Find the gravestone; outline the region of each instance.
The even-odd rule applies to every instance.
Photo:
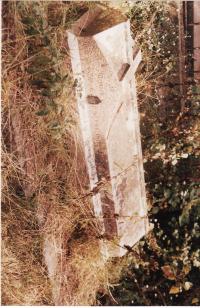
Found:
[[[108,9],[104,10],[100,7],[95,7],[84,14],[71,28],[68,32],[68,40],[74,77],[76,86],[76,95],[80,119],[86,163],[90,181],[95,216],[99,222],[102,254],[105,258],[119,256],[123,256],[127,251],[127,247],[131,247],[141,239],[150,229],[148,220],[142,155],[139,124],[139,118],[136,94],[135,72],[141,60],[141,53],[131,36],[130,23],[122,14],[117,11]]]

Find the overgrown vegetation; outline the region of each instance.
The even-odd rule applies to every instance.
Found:
[[[100,254],[98,241],[96,237],[98,230],[88,199],[79,197],[88,190],[88,185],[83,157],[80,145],[78,120],[74,95],[74,89],[66,41],[66,30],[74,19],[78,18],[91,4],[81,3],[34,1],[4,1],[3,6],[3,102],[2,109],[3,121],[2,125],[3,141],[3,183],[2,208],[3,237],[2,262],[2,303],[8,305],[40,305],[57,303],[72,304],[94,304],[96,296],[96,292],[99,288],[106,289],[108,285],[107,270]],[[44,259],[45,245],[51,245],[51,251],[47,250],[46,255],[51,254],[55,260],[55,268],[49,268],[50,280]]]
[[[119,305],[199,305],[199,271],[200,265],[199,234],[200,211],[199,188],[199,124],[198,120],[200,85],[195,83],[188,87],[187,96],[185,100],[185,108],[182,115],[181,110],[181,98],[179,90],[178,65],[178,27],[177,6],[175,2],[149,1],[136,1],[130,5],[127,14],[131,20],[133,36],[142,50],[143,60],[137,77],[139,97],[138,98],[141,115],[141,127],[145,175],[148,197],[151,208],[149,214],[154,225],[154,229],[150,237],[140,241],[139,246],[134,253],[129,253],[130,264],[123,274],[120,284],[115,288],[113,294]],[[104,297],[105,303],[110,304],[109,300]]]
[[[178,67],[178,33],[176,4],[158,1],[137,1],[123,7],[131,21],[133,36],[142,50],[143,60],[137,76],[145,173],[150,210],[150,217],[155,226],[153,232],[122,259],[104,263],[101,257],[97,240],[98,230],[88,198],[80,198],[88,189],[82,158],[73,83],[66,41],[66,28],[95,2],[29,1],[3,1],[3,78],[2,85],[3,103],[2,108],[3,158],[2,233],[2,263],[3,269],[2,304],[7,305],[50,305],[56,303],[84,305],[102,304],[119,305],[195,305],[199,303],[199,223],[200,211],[198,195],[198,175],[199,157],[198,140],[199,128],[197,120],[200,95],[199,85],[194,84],[189,88],[184,113],[180,114],[180,98],[177,71]],[[51,242],[59,260],[53,278],[49,280],[43,256],[44,236]],[[118,282],[122,267],[123,272],[120,282]]]

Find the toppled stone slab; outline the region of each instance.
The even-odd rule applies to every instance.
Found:
[[[68,42],[70,50],[73,74],[76,81],[76,94],[80,118],[86,162],[89,176],[95,214],[100,224],[102,252],[105,258],[124,255],[127,251],[126,246],[132,246],[149,231],[150,227],[147,216],[147,211],[144,176],[139,125],[139,118],[136,95],[135,72],[141,60],[141,54],[131,36],[129,21],[117,11],[103,10],[99,6],[85,13],[72,27],[68,32]]]

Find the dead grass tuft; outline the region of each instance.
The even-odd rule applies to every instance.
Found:
[[[52,303],[51,296],[51,291],[46,271],[45,265],[42,261],[41,250],[42,239],[39,233],[38,226],[35,217],[34,212],[25,206],[27,204],[19,205],[16,199],[16,203],[11,203],[4,208],[3,207],[2,220],[2,300],[2,304],[7,305],[39,305],[50,304]]]

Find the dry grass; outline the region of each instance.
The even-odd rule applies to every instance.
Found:
[[[96,301],[96,292],[100,289],[106,290],[108,286],[108,268],[102,259],[99,248],[99,243],[96,237],[98,230],[91,208],[89,200],[79,198],[88,188],[86,172],[80,140],[80,135],[71,77],[67,79],[61,94],[55,98],[57,108],[51,109],[47,116],[37,116],[36,114],[41,108],[44,98],[39,90],[31,84],[35,74],[28,71],[36,56],[29,53],[30,45],[40,44],[43,39],[41,35],[34,35],[30,37],[26,32],[26,26],[22,21],[22,15],[31,14],[32,7],[34,2],[10,1],[3,4],[3,79],[2,90],[3,98],[2,113],[3,117],[2,125],[3,141],[2,158],[3,162],[2,213],[2,304],[7,305],[49,305],[53,304],[76,305],[93,305]],[[53,16],[62,17],[63,22],[51,33],[53,46],[59,51],[64,48],[66,24],[65,17],[74,19],[81,10],[85,9],[83,4],[68,4],[38,1],[38,9],[46,23],[48,10]],[[60,75],[71,74],[68,54],[58,62],[55,68]],[[55,129],[50,129],[51,125],[55,120],[59,122]],[[54,261],[54,266],[47,266],[49,258]]]
[[[3,208],[2,221],[3,228],[2,231],[2,239],[3,237],[2,246],[2,304],[7,305],[33,305],[37,304],[39,305],[50,304],[52,303],[50,286],[46,272],[46,268],[42,261],[41,250],[41,239],[32,210],[20,206],[16,199],[16,203],[9,206],[7,203],[6,213]]]

